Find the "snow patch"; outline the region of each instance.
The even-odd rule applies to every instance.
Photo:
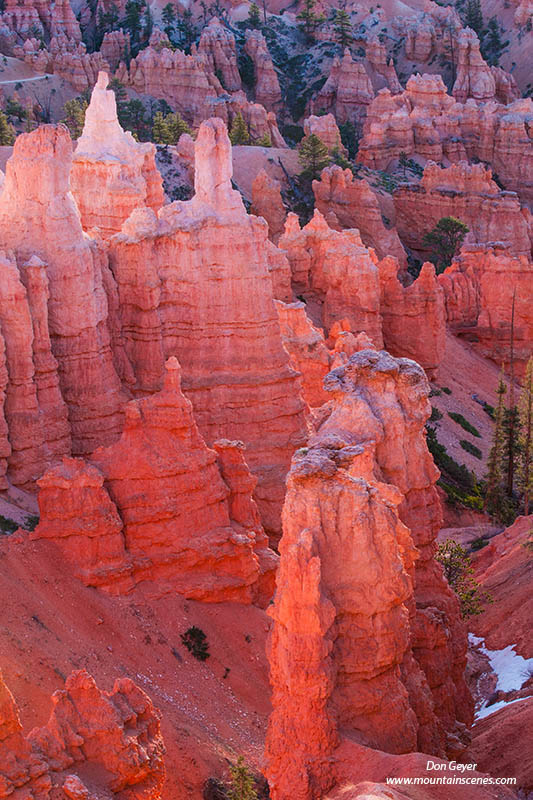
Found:
[[[496,691],[508,692],[520,689],[533,673],[533,658],[526,659],[515,652],[516,645],[510,645],[500,650],[490,650],[485,647],[484,639],[469,632],[469,641],[488,657],[491,667],[497,678]],[[519,698],[509,701],[501,701],[487,706],[486,700],[476,712],[475,716],[476,720],[487,716],[505,706],[525,698]]]

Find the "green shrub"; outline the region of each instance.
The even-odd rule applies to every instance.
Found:
[[[180,636],[182,643],[197,660],[202,661],[207,660],[210,656],[206,634],[199,628],[195,626],[191,626],[185,633]]]
[[[442,387],[442,390],[445,394],[450,395],[452,394],[452,390],[448,387]]]
[[[258,800],[258,796],[255,787],[255,781],[253,775],[246,765],[242,756],[239,756],[236,764],[230,766],[231,783],[227,795],[229,800]]]
[[[430,419],[431,422],[435,422],[442,419],[443,415],[438,408],[432,406],[432,410],[431,414]]]
[[[460,440],[459,444],[463,449],[480,460],[482,459],[482,453],[480,449],[470,442],[466,440]]]
[[[477,438],[481,438],[481,435],[477,429],[470,423],[465,419],[463,415],[455,412],[448,412],[449,417],[458,424],[465,430]]]
[[[457,596],[459,600],[463,618],[478,615],[484,610],[484,603],[492,602],[492,598],[487,592],[483,592],[480,585],[473,576],[473,569],[471,565],[471,560],[466,551],[455,539],[449,539],[439,544],[435,558],[442,564],[445,576],[450,586]]]

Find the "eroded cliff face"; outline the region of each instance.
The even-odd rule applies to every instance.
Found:
[[[156,211],[164,204],[162,180],[155,163],[155,146],[150,143],[141,144],[135,141],[131,133],[123,131],[118,121],[115,95],[113,91],[107,89],[108,79],[107,73],[100,72],[86,112],[83,132],[77,143],[70,173],[71,188],[79,211],[84,230],[98,228],[102,236],[107,238],[120,230],[123,223],[135,208],[146,206]]]
[[[375,256],[363,244],[357,229],[336,231],[330,228],[319,210],[315,210],[312,220],[301,229],[296,214],[288,214],[284,233],[279,242],[279,247],[286,251],[291,267],[293,289],[296,295],[305,297],[312,320],[328,330],[335,321],[345,318],[349,320],[352,331],[358,333],[364,330],[379,347],[382,343],[379,279]]]
[[[419,750],[437,755],[464,749],[465,722],[470,722],[472,705],[463,677],[466,660],[466,633],[460,621],[458,605],[433,557],[436,533],[440,525],[440,505],[435,485],[438,474],[425,442],[424,424],[430,414],[428,382],[416,363],[368,349],[351,356],[346,365],[333,370],[324,382],[333,397],[315,436],[293,458],[283,516],[284,532],[280,545],[281,560],[272,615],[274,622],[269,651],[273,702],[266,747],[267,772],[273,798],[319,798],[338,781],[335,752],[344,737],[393,754]],[[285,757],[290,743],[291,759]]]
[[[37,800],[95,800],[99,797],[127,797],[133,800],[159,800],[165,775],[163,757],[165,750],[160,731],[160,715],[146,694],[128,678],[117,679],[111,693],[100,690],[88,672],[82,670],[72,673],[66,680],[65,689],[56,691],[52,697],[53,709],[46,725],[32,730],[26,738],[23,733],[14,699],[0,675],[0,798],[33,798]]]
[[[246,445],[249,466],[258,479],[256,496],[265,526],[271,531],[279,530],[279,517],[283,496],[283,483],[292,453],[303,441],[305,428],[297,374],[289,367],[288,356],[282,347],[269,270],[266,222],[246,213],[240,195],[231,188],[231,149],[225,125],[215,118],[201,125],[196,144],[195,198],[188,202],[177,202],[163,208],[157,216],[150,210],[136,210],[111,242],[111,264],[117,282],[125,347],[135,373],[134,393],[143,393],[160,389],[165,357],[176,354],[182,367],[184,392],[191,399],[198,426],[209,445],[220,438],[241,439]]]
[[[466,336],[478,352],[509,368],[513,306],[514,297],[514,346],[515,368],[520,376],[523,372],[530,354],[533,334],[533,318],[530,299],[533,291],[533,264],[525,255],[513,257],[505,247],[488,247],[473,245],[464,245],[460,254],[438,279],[444,290],[447,320],[448,324],[453,331]]]
[[[66,458],[61,465],[48,471],[39,482],[40,522],[31,538],[55,540],[83,582],[115,594],[129,592],[140,582],[148,582],[157,596],[172,590],[192,599],[214,602],[231,601],[267,603],[271,595],[277,558],[268,545],[252,495],[256,482],[249,473],[240,442],[224,440],[215,443],[216,452],[207,447],[194,421],[191,403],[181,393],[179,364],[174,357],[168,360],[163,390],[151,396],[130,402],[125,409],[125,426],[120,441],[107,448],[100,448],[91,456],[91,463]]]
[[[514,192],[502,191],[492,179],[492,171],[481,164],[470,165],[466,162],[460,162],[445,169],[429,161],[419,184],[408,184],[397,188],[393,196],[396,215],[396,226],[400,235],[407,246],[418,251],[427,252],[423,242],[423,235],[432,229],[442,217],[454,216],[469,226],[467,241],[485,244],[496,242],[506,242],[512,255],[531,255],[533,232],[530,213],[527,208],[522,208],[518,197]]]
[[[72,148],[69,132],[63,125],[44,125],[29,134],[19,135],[7,166],[5,183],[0,199],[0,245],[7,252],[6,275],[3,335],[6,340],[7,368],[12,377],[8,395],[23,391],[27,408],[40,430],[35,429],[33,444],[16,441],[13,453],[14,480],[22,484],[35,477],[42,460],[69,453],[71,437],[73,453],[83,454],[116,439],[121,431],[124,396],[115,368],[108,325],[109,307],[106,289],[110,286],[106,255],[83,233],[77,208],[68,187]],[[25,353],[25,365],[14,360],[12,348]],[[24,452],[29,447],[40,449],[40,455]],[[68,429],[65,423],[65,411],[68,415]],[[20,413],[19,402],[13,413]]]

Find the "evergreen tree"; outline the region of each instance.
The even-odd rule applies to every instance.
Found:
[[[239,756],[236,764],[229,767],[231,778],[231,785],[228,792],[228,796],[229,800],[258,800],[258,796],[256,791],[254,778],[252,774],[245,764],[243,757]]]
[[[175,10],[173,5],[169,2],[163,9],[162,14],[162,20],[164,25],[163,29],[170,41],[172,41],[174,31],[176,22],[176,15]]]
[[[297,15],[297,19],[301,22],[301,28],[304,32],[308,41],[313,40],[313,35],[317,28],[325,21],[325,16],[315,13],[316,0],[304,0],[304,6],[302,11]]]
[[[249,8],[248,23],[250,27],[255,29],[259,29],[261,24],[259,8],[255,2],[252,2]]]
[[[349,14],[345,9],[334,9],[333,25],[337,42],[342,48],[349,47],[353,41],[352,26]]]
[[[152,140],[159,144],[168,144],[170,136],[167,124],[162,112],[157,112],[154,117],[152,129]]]
[[[406,153],[403,150],[400,154],[399,159],[399,164],[400,168],[402,168],[403,172],[403,176],[405,180],[406,177],[406,171],[409,166],[409,160]]]
[[[504,423],[506,385],[504,379],[504,372],[502,367],[497,391],[498,401],[495,412],[492,444],[487,463],[486,491],[485,493],[484,510],[501,520],[505,516],[505,494],[503,488],[503,469],[505,442]]]
[[[468,0],[464,17],[464,22],[465,26],[471,28],[478,36],[481,40],[483,29],[483,18],[480,0]]]
[[[431,250],[432,258],[435,264],[437,274],[441,273],[451,264],[454,257],[459,250],[469,229],[467,225],[455,217],[449,216],[440,219],[435,227],[424,235],[423,240],[424,246]]]
[[[246,145],[250,143],[250,135],[245,121],[240,111],[234,117],[231,126],[229,137],[232,145]]]
[[[263,136],[256,140],[255,139],[254,145],[262,147],[272,147],[272,143],[271,136],[267,133],[266,132]]]
[[[16,133],[14,127],[9,123],[7,118],[5,114],[0,111],[0,145],[7,146],[13,145],[16,137]]]
[[[533,355],[528,362],[518,408],[520,428],[519,437],[519,455],[518,486],[523,498],[524,510],[524,515],[528,517],[531,496],[533,492]]]
[[[69,129],[72,139],[76,140],[82,135],[85,119],[85,115],[88,104],[84,98],[80,97],[66,102],[64,106],[64,113],[65,115],[62,121]]]
[[[319,178],[320,174],[324,168],[330,164],[330,157],[327,147],[318,136],[311,134],[303,138],[299,146],[299,161],[303,168],[301,175],[311,180]]]
[[[142,11],[145,5],[145,0],[129,0],[126,4],[125,11],[124,28],[129,31],[133,51],[137,52],[142,28],[141,19]]]
[[[174,113],[171,113],[166,116],[164,121],[168,131],[169,139],[169,144],[177,144],[182,134],[186,133],[192,135],[191,129],[178,112]]]

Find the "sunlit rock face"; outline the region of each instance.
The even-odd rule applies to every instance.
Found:
[[[293,458],[283,516],[283,536],[280,543],[281,560],[272,615],[274,622],[269,648],[273,704],[266,744],[267,772],[273,798],[286,798],[291,790],[298,798],[318,798],[337,782],[335,752],[344,737],[387,752],[404,753],[417,749],[433,754],[458,751],[466,745],[464,723],[471,722],[472,703],[463,678],[466,655],[466,633],[459,618],[458,604],[433,557],[436,534],[440,525],[440,505],[435,485],[438,474],[425,442],[424,425],[430,413],[429,386],[421,368],[409,359],[395,359],[385,352],[367,349],[359,352],[327,376],[324,384],[332,399],[315,436]],[[292,758],[285,758],[290,740]]]
[[[246,459],[258,482],[255,494],[265,526],[271,531],[279,531],[279,517],[284,491],[283,483],[291,455],[304,438],[303,406],[296,375],[281,344],[279,325],[273,301],[265,221],[246,214],[240,195],[231,188],[231,147],[224,122],[215,118],[202,124],[195,145],[195,196],[190,202],[176,202],[162,208],[157,216],[149,209],[135,211],[111,242],[111,265],[117,282],[123,333],[127,354],[136,378],[131,390],[139,394],[160,389],[165,357],[176,354],[182,367],[184,393],[191,399],[198,425],[208,445],[220,438],[241,439],[246,445]]]
[[[118,121],[115,96],[114,92],[107,89],[108,75],[102,71],[93,90],[90,104],[86,112],[83,132],[77,143],[70,174],[71,188],[79,210],[84,230],[98,228],[102,236],[107,238],[120,230],[123,223],[135,208],[146,206],[156,211],[164,204],[162,179],[155,165],[155,146],[150,143],[141,144],[135,141],[131,133],[123,131]]]
[[[160,730],[160,715],[146,694],[129,678],[117,679],[110,693],[100,690],[91,676],[84,669],[70,673],[63,688],[52,694],[52,710],[46,726],[34,728],[26,737],[23,732],[14,698],[0,676],[0,797],[30,797],[40,800],[56,797],[60,800],[88,800],[93,797],[118,795],[124,792],[133,800],[159,800],[165,776],[164,756],[165,750]],[[92,789],[87,789],[86,780]]]
[[[47,448],[50,459],[70,452],[70,438],[74,454],[84,454],[117,438],[122,427],[122,407],[126,399],[116,371],[108,326],[109,307],[108,300],[109,276],[105,254],[83,232],[78,211],[69,187],[72,146],[68,130],[63,125],[43,125],[31,133],[19,135],[7,166],[4,188],[0,198],[0,246],[10,253],[4,286],[13,301],[7,301],[4,337],[18,336],[17,354],[25,352],[26,366],[12,360],[8,350],[8,371],[13,373],[11,393],[22,391],[21,384],[27,382],[26,403],[40,432],[36,432],[33,448],[41,449],[33,470],[38,472]],[[32,400],[28,381],[34,378],[35,394]],[[29,446],[21,441],[14,447],[23,451]],[[26,475],[15,479],[24,485]],[[28,462],[35,459],[28,453]]]

